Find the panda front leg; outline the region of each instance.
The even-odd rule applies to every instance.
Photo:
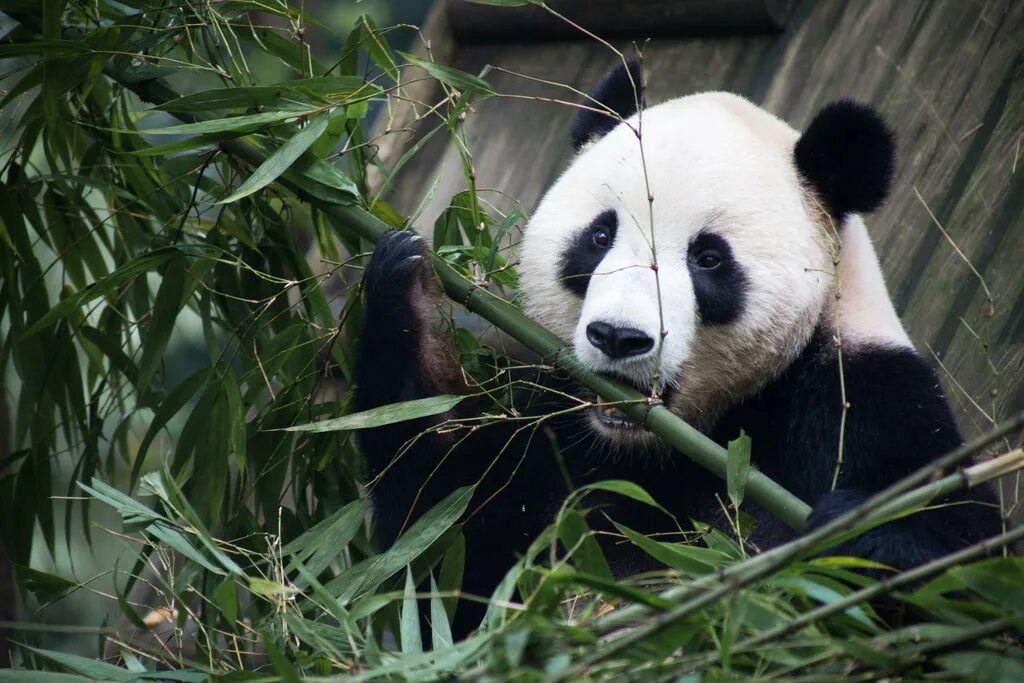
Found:
[[[884,487],[930,464],[939,457],[963,443],[951,411],[941,391],[938,376],[912,349],[882,349],[849,354],[845,364],[847,397],[850,406],[845,429],[845,461],[839,469],[838,487],[829,491],[835,458],[828,448],[822,449],[820,440],[806,446],[813,455],[803,471],[819,473],[821,496],[815,501],[808,527],[813,529],[857,507]],[[934,501],[922,511],[890,521],[828,551],[832,555],[859,556],[903,571],[943,556],[1000,532],[1000,513],[991,487],[984,485]],[[838,436],[843,412],[832,407],[818,425],[830,424]]]
[[[386,231],[379,240],[364,275],[365,307],[355,375],[356,381],[355,406],[361,411],[395,403],[466,390],[455,354],[436,329],[434,320],[439,294],[423,239],[411,231]],[[430,478],[442,455],[452,447],[454,441],[432,429],[442,418],[418,419],[361,431],[357,437],[367,465],[377,536],[382,543],[390,545],[404,526],[455,488]]]

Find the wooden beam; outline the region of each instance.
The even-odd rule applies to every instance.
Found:
[[[549,0],[548,5],[555,11],[604,39],[629,38],[702,36],[720,34],[776,32],[784,27],[791,13],[793,0]],[[448,4],[449,19],[456,41],[463,43],[529,42],[586,38],[585,34],[537,5],[507,7],[475,4],[457,0]]]

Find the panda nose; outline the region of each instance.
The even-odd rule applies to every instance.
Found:
[[[618,327],[602,321],[588,323],[586,330],[587,338],[591,344],[610,358],[616,359],[642,355],[651,350],[654,345],[654,340],[648,335],[638,329],[627,327]]]

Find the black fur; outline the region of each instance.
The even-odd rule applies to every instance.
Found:
[[[607,74],[589,94],[589,99],[584,104],[592,109],[601,110],[580,109],[573,124],[571,134],[574,148],[578,150],[589,141],[603,137],[620,123],[619,119],[605,112],[606,107],[623,119],[628,118],[637,112],[637,103],[642,101],[641,64],[636,60],[627,60],[626,64],[621,64]]]
[[[560,282],[568,289],[580,297],[585,296],[591,275],[614,244],[618,224],[617,213],[610,209],[602,212],[584,229],[576,234],[563,251],[560,270]],[[599,247],[594,243],[593,234],[596,229],[604,229],[611,238],[607,247]]]
[[[424,419],[361,432],[359,438],[371,477],[382,476],[371,485],[378,542],[391,544],[404,525],[460,486],[478,483],[470,511],[486,501],[462,526],[467,543],[464,591],[487,597],[517,557],[548,524],[571,488],[604,479],[628,479],[645,488],[678,519],[719,520],[717,494],[724,497],[723,483],[686,458],[620,451],[612,458],[583,424],[584,415],[576,412],[544,423],[552,430],[559,451],[544,434],[512,433],[523,424],[498,421],[469,433],[416,435],[440,419]],[[934,373],[912,350],[889,348],[848,350],[843,359],[849,411],[838,491],[831,492],[842,409],[836,355],[825,334],[819,334],[783,376],[726,414],[710,434],[723,445],[743,428],[752,438],[754,462],[761,470],[807,501],[815,502],[812,524],[819,524],[850,508],[866,496],[957,446],[961,440]],[[366,274],[367,305],[358,368],[357,407],[363,410],[387,403],[467,390],[451,382],[460,375],[453,355],[437,351],[442,340],[425,321],[422,300],[437,296],[427,260],[409,258],[422,253],[422,244],[403,232],[387,234],[379,243]],[[856,554],[894,567],[909,567],[937,557],[997,532],[999,520],[991,493],[986,489],[952,497],[949,506],[925,511],[878,528],[832,552]],[[603,528],[607,516],[643,533],[669,533],[678,530],[671,518],[653,508],[612,497],[601,501],[603,514],[590,516],[594,528]],[[743,504],[759,523],[751,542],[762,549],[788,540],[794,534],[753,504]],[[653,562],[625,544],[612,544],[605,550],[619,574],[650,568]],[[478,625],[484,609],[478,602],[461,601],[456,616],[455,631],[462,635]],[[548,414],[563,405],[531,404],[520,397],[515,405],[521,416]],[[464,402],[457,409],[462,416],[476,416],[501,410],[492,403]],[[571,385],[556,386],[574,392]]]
[[[848,404],[844,442],[844,458],[835,492],[831,490],[842,418],[838,357],[826,334],[818,333],[797,361],[779,379],[752,398],[735,407],[720,422],[713,435],[720,443],[732,438],[743,428],[752,438],[752,458],[764,472],[815,507],[809,524],[813,528],[852,508],[871,494],[959,446],[962,441],[936,374],[912,349],[883,347],[847,351],[842,359]],[[858,556],[906,569],[999,532],[999,520],[992,493],[987,488],[972,491],[969,498],[958,494],[946,502],[959,503],[923,512],[877,528],[830,552]],[[773,545],[790,534],[781,531],[776,537],[760,537],[761,544]]]
[[[733,257],[731,248],[727,241],[715,233],[705,231],[698,234],[690,244],[687,261],[696,297],[701,322],[708,325],[725,324],[736,320],[743,311],[748,287],[748,279],[742,267]],[[706,250],[712,250],[720,256],[722,262],[715,268],[710,270],[699,267],[699,259]]]
[[[872,107],[843,99],[828,105],[817,114],[795,146],[794,157],[798,170],[821,198],[832,216],[840,221],[849,212],[866,213],[876,210],[888,196],[894,171],[896,147],[894,135],[879,114]]]

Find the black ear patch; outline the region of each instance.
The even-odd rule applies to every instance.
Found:
[[[823,199],[831,215],[838,219],[851,212],[866,213],[876,210],[888,196],[894,171],[896,146],[894,134],[876,111],[869,106],[848,100],[842,100],[827,105],[817,114],[795,146],[794,157],[798,170]]]
[[[572,141],[575,149],[579,149],[590,140],[601,138],[618,125],[620,120],[605,113],[602,106],[607,107],[624,119],[636,113],[638,100],[642,97],[641,68],[638,60],[632,59],[610,71],[589,93],[590,100],[583,102],[586,106],[603,111],[600,112],[583,109],[579,110],[572,128]]]

